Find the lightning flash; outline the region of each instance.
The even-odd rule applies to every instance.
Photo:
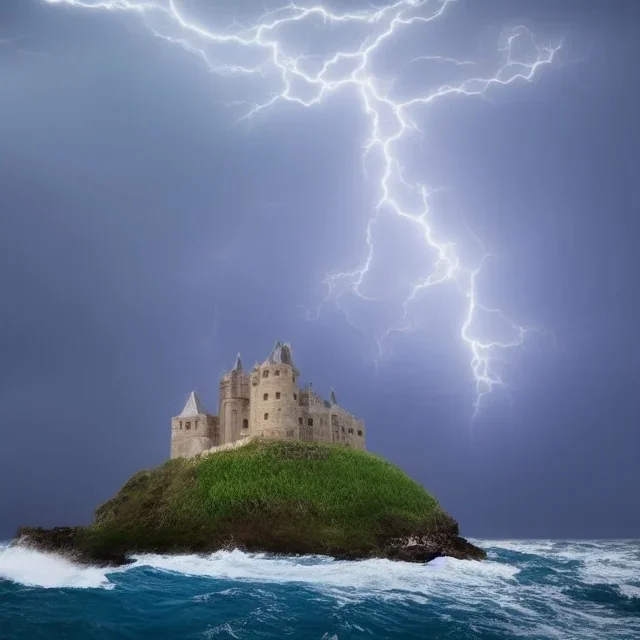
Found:
[[[131,13],[141,18],[152,33],[200,58],[212,72],[224,76],[237,76],[268,83],[270,95],[262,101],[246,105],[241,120],[250,119],[284,101],[307,109],[323,103],[337,92],[348,87],[356,90],[370,133],[364,145],[364,162],[373,154],[382,161],[376,182],[379,198],[365,230],[366,254],[362,264],[350,271],[327,275],[324,281],[328,292],[317,311],[330,300],[347,313],[340,301],[348,294],[368,299],[363,290],[376,258],[375,223],[382,213],[414,227],[431,267],[428,275],[417,277],[401,304],[402,324],[388,328],[377,340],[380,354],[388,337],[395,331],[409,331],[417,327],[410,311],[419,297],[432,287],[453,286],[463,300],[465,310],[460,327],[460,337],[470,352],[470,368],[475,384],[474,417],[479,411],[483,398],[496,387],[506,386],[495,364],[503,358],[505,350],[522,345],[528,329],[511,321],[502,311],[485,307],[478,299],[477,277],[488,255],[471,264],[466,263],[455,243],[437,231],[430,209],[432,193],[423,182],[412,182],[403,166],[402,142],[419,131],[414,119],[417,114],[442,101],[456,97],[487,97],[493,90],[533,81],[543,67],[551,63],[560,47],[537,44],[531,32],[521,25],[505,34],[496,51],[500,60],[491,73],[474,75],[478,62],[436,55],[430,51],[406,61],[402,68],[415,64],[438,64],[438,72],[451,68],[458,80],[400,98],[392,96],[394,82],[384,81],[373,59],[387,46],[396,44],[411,30],[431,28],[434,22],[444,20],[455,0],[399,0],[385,6],[342,12],[321,4],[303,6],[293,3],[264,13],[252,26],[234,24],[224,29],[212,29],[190,15],[184,5],[175,0],[41,0],[47,3],[98,11]],[[300,34],[322,34],[330,53],[310,56],[299,51]],[[479,337],[474,329],[479,317],[497,320],[492,333],[503,336],[497,325],[509,327],[509,339]],[[350,30],[349,44],[336,47],[334,33],[340,29]]]

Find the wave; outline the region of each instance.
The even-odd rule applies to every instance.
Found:
[[[59,555],[46,553],[15,545],[0,545],[0,578],[27,586],[35,586],[45,588],[114,588],[114,584],[110,582],[106,576],[107,569],[92,567],[81,566]]]
[[[606,585],[616,587],[628,597],[640,597],[640,540],[595,540],[591,541],[517,540],[484,540],[480,542],[489,552],[491,557],[491,550],[505,550],[521,554],[532,555],[553,562],[557,571],[575,572],[578,580],[585,585]]]

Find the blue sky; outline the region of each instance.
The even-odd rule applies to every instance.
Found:
[[[394,90],[407,96],[441,81],[442,68],[422,65],[400,74],[404,61],[418,55],[471,56],[490,68],[501,26],[524,23],[541,42],[564,42],[557,59],[534,79],[481,99],[451,99],[416,115],[421,131],[402,150],[412,177],[447,189],[433,200],[433,219],[457,240],[469,261],[476,257],[468,240],[475,233],[493,256],[478,279],[478,295],[522,324],[540,329],[498,366],[510,388],[495,391],[472,422],[474,388],[469,351],[458,333],[465,310],[456,289],[444,287],[421,297],[414,307],[417,330],[391,336],[376,367],[376,336],[397,317],[404,285],[422,259],[412,230],[383,215],[376,236],[377,263],[368,285],[383,304],[343,298],[354,328],[337,308],[328,304],[314,321],[306,316],[324,299],[323,274],[355,268],[366,257],[365,228],[380,192],[375,156],[363,174],[362,150],[370,131],[356,96],[344,90],[313,109],[279,104],[248,123],[235,124],[243,109],[224,106],[233,100],[258,100],[270,92],[269,78],[254,83],[213,75],[192,55],[153,36],[134,15],[9,0],[0,7],[0,277],[3,294],[0,309],[0,483],[0,535],[10,536],[18,525],[81,523],[137,469],[156,465],[168,457],[170,421],[193,388],[215,409],[219,376],[241,351],[246,365],[265,358],[277,338],[290,341],[303,378],[322,393],[335,386],[340,402],[366,420],[368,448],[391,459],[437,495],[469,536],[629,537],[640,535],[638,482],[640,349],[636,340],[638,207],[635,187],[640,133],[636,124],[632,61],[639,51],[631,29],[638,11],[632,3],[457,1],[443,21],[397,39],[376,64],[382,77],[399,76]],[[287,35],[292,45],[333,49],[350,43],[357,33],[301,28]],[[228,24],[233,18],[233,3],[219,3],[217,10],[198,13],[205,24]],[[237,19],[254,20],[262,5],[247,2]]]

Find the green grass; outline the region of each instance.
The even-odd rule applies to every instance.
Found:
[[[457,533],[457,526],[431,495],[398,468],[378,456],[337,445],[283,441],[255,441],[243,447],[200,458],[172,460],[153,470],[139,472],[128,481],[116,496],[98,508],[95,523],[85,531],[86,544],[93,552],[114,551],[206,551],[233,544],[248,549],[293,553],[327,553],[335,555],[364,555],[379,547],[388,537],[445,530]]]

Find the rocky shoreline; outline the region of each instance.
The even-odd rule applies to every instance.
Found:
[[[304,549],[307,555],[328,555],[339,560],[360,560],[376,558],[384,558],[396,561],[419,563],[428,563],[436,558],[446,556],[458,559],[481,560],[486,558],[486,552],[463,538],[453,533],[446,532],[414,537],[409,536],[381,541],[380,547],[364,553],[345,552],[337,549],[330,553],[325,549],[318,550]],[[115,567],[132,563],[128,553],[104,549],[99,552],[87,549],[83,543],[87,529],[83,527],[57,527],[50,529],[31,527],[22,527],[18,532],[13,544],[48,553],[60,554],[80,564],[105,567]],[[289,553],[283,548],[267,549],[229,539],[224,543],[213,543],[209,549],[182,547],[178,549],[137,548],[131,553],[211,553],[225,549],[239,549],[243,551],[256,553],[263,552],[281,555],[299,555],[299,550],[293,550]]]

